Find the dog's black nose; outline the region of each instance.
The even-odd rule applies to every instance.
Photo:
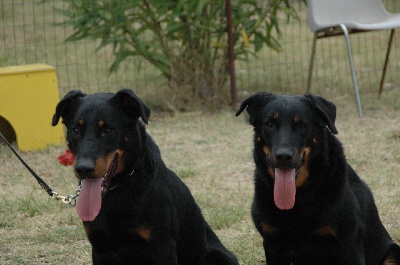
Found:
[[[276,161],[280,164],[284,166],[289,164],[292,162],[293,158],[293,152],[288,148],[278,148],[276,152]]]
[[[94,163],[90,163],[86,162],[87,163],[76,163],[75,168],[76,173],[80,176],[78,177],[85,178],[90,177],[94,174],[95,170],[95,166]]]

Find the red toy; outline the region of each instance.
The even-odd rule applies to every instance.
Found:
[[[68,166],[73,165],[75,160],[73,155],[71,151],[68,149],[67,149],[64,154],[60,155],[58,158],[59,163],[65,166]]]

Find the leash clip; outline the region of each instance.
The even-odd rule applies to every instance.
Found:
[[[52,193],[52,197],[56,200],[60,200],[61,202],[65,204],[69,204],[71,206],[76,206],[77,198],[79,196],[81,189],[81,182],[80,182],[75,194],[73,195],[71,194],[67,196],[62,196],[58,194],[59,193],[53,191]]]

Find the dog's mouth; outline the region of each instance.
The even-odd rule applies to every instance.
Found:
[[[119,154],[117,153],[116,153],[106,173],[102,178],[101,187],[102,187],[102,191],[101,194],[103,198],[110,189],[110,185],[111,181],[115,174],[118,167],[118,158]]]
[[[274,172],[274,200],[275,204],[279,209],[284,210],[289,210],[293,208],[295,204],[296,188],[296,183],[299,176],[300,171],[305,161],[305,152],[303,152],[299,163],[294,167],[279,167],[273,168]]]
[[[295,178],[297,179],[299,175],[300,170],[303,165],[305,161],[305,152],[303,152],[300,161],[295,168]]]
[[[110,189],[110,185],[111,181],[115,174],[118,167],[118,158],[120,154],[116,153],[113,158],[111,163],[107,171],[103,177],[92,179],[86,179],[82,180],[81,185],[81,189],[78,201],[76,206],[76,210],[79,217],[84,221],[92,221],[96,218],[100,211],[101,207],[102,199]]]

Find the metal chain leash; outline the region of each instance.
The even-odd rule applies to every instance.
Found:
[[[52,193],[52,197],[56,200],[60,200],[61,202],[65,204],[69,204],[71,206],[75,206],[76,204],[77,198],[80,194],[82,184],[79,182],[78,188],[73,196],[72,194],[65,196],[67,197],[59,195],[58,193],[53,191]]]

